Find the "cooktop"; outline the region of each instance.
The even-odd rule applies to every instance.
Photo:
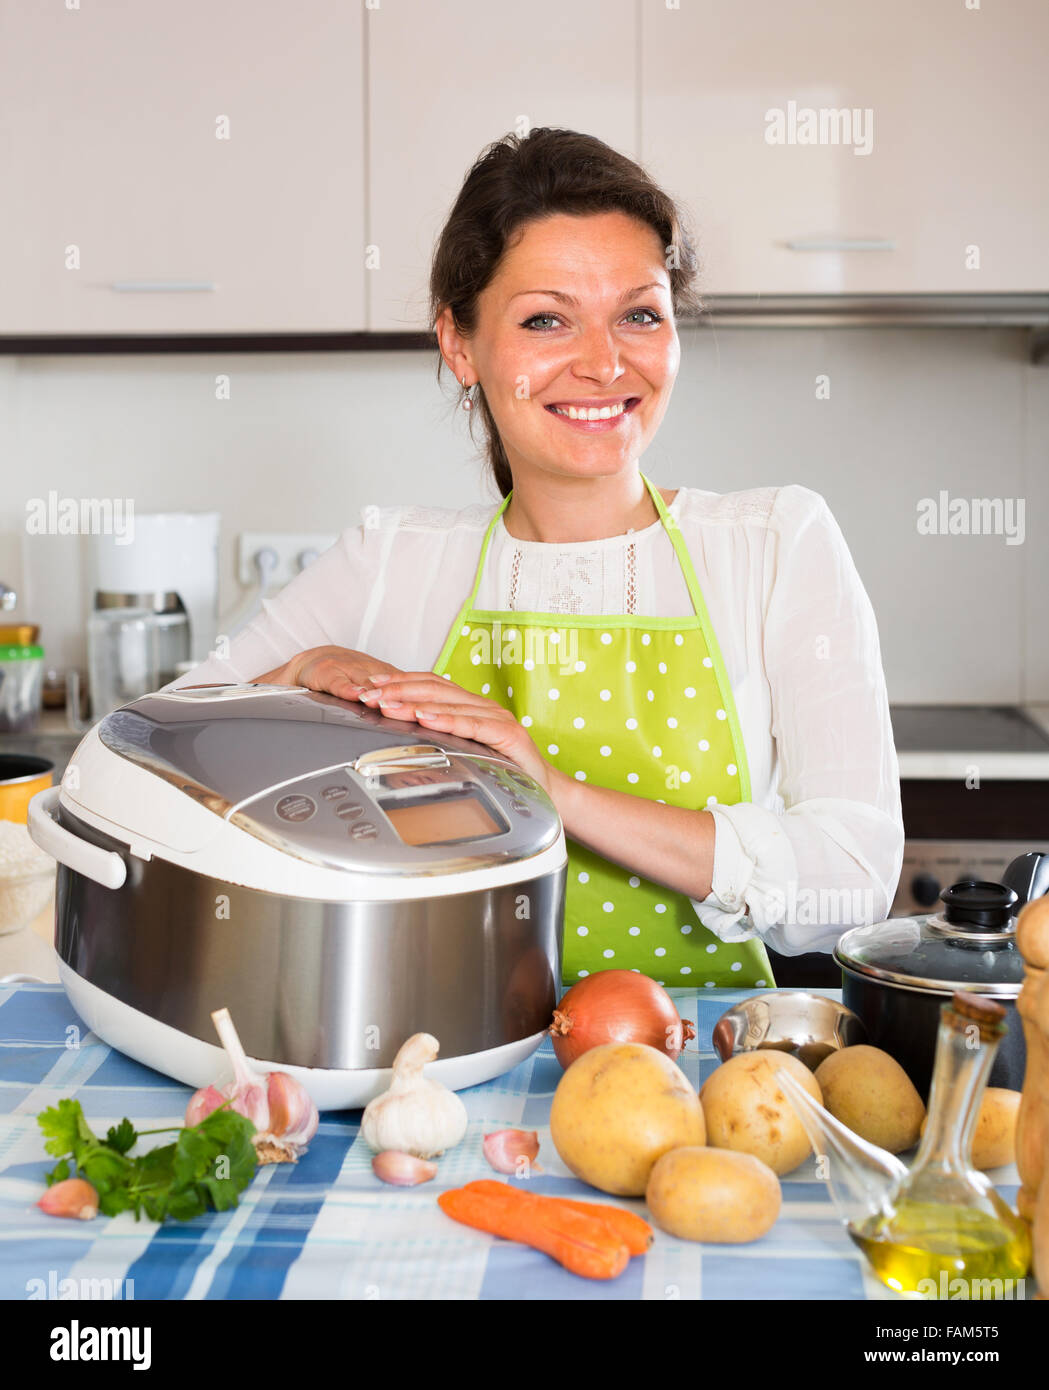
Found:
[[[985,754],[990,753],[1049,753],[1049,735],[1017,706],[919,705],[892,705],[890,711],[897,752]]]

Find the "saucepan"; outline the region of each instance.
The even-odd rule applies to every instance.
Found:
[[[939,913],[900,918],[855,928],[842,935],[834,952],[843,974],[842,1000],[864,1023],[869,1043],[891,1054],[903,1067],[924,1099],[929,1094],[941,1008],[959,989],[993,999],[1006,1009],[1008,1031],[999,1049],[990,1077],[991,1086],[1022,1090],[1026,1060],[1024,1036],[1015,1003],[1024,979],[1024,963],[1015,940],[1016,917],[1023,904],[1049,890],[1049,854],[1034,852],[1013,860],[1000,883],[965,879],[940,894],[944,907]]]

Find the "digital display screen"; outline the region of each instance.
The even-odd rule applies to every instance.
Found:
[[[407,804],[393,801],[380,805],[402,841],[407,844],[421,846],[483,838],[503,832],[506,827],[497,822],[477,794],[471,793],[462,796],[422,799]]]

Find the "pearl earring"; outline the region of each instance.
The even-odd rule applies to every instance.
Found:
[[[467,393],[462,403],[462,408],[467,411],[471,410],[473,407],[473,403],[470,397],[469,392],[470,388],[467,387],[465,375],[461,380],[464,391]]]

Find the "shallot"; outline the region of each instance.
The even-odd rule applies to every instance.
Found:
[[[686,1042],[695,1036],[694,1025],[681,1019],[670,997],[657,981],[632,970],[603,970],[588,976],[571,987],[558,1003],[550,1030],[555,1055],[564,1069],[591,1047],[611,1042],[638,1042],[657,1048],[673,1061],[680,1055]]]
[[[234,1081],[221,1088],[210,1085],[197,1091],[186,1106],[185,1125],[195,1125],[220,1106],[230,1102],[232,1108],[252,1121],[256,1129],[253,1141],[259,1163],[294,1162],[305,1152],[318,1127],[319,1115],[310,1095],[298,1081],[287,1073],[277,1071],[262,1075],[252,1070],[227,1009],[220,1009],[211,1015],[220,1039],[233,1067]]]

